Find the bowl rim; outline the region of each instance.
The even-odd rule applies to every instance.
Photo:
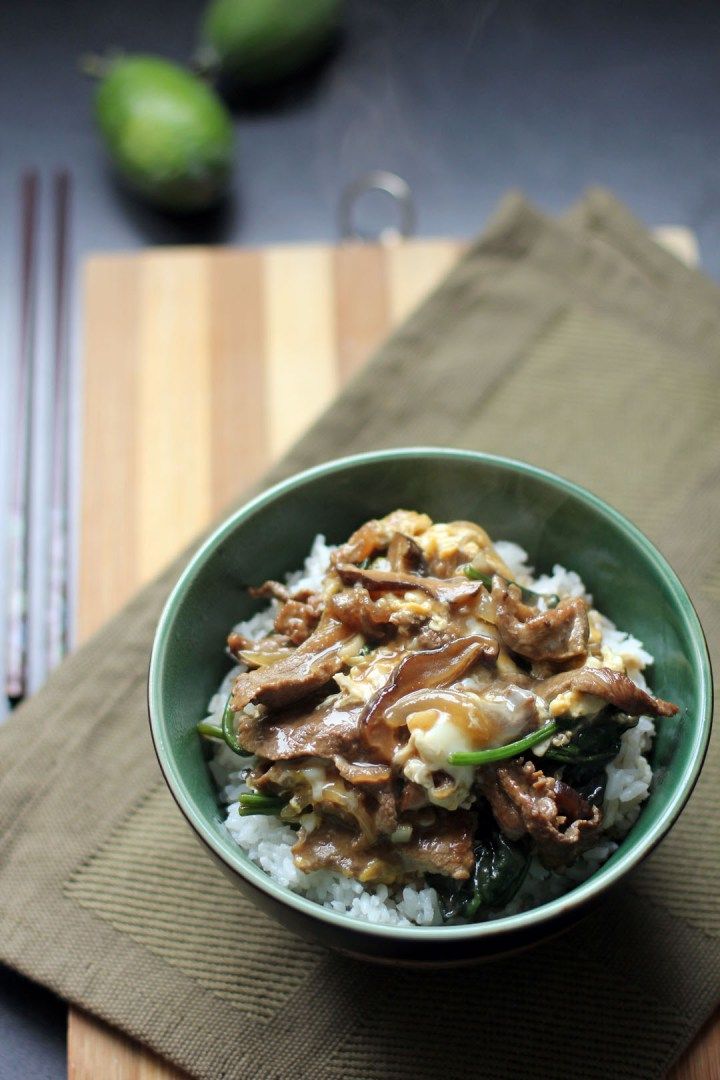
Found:
[[[250,499],[225,519],[193,553],[167,599],[156,628],[148,674],[148,709],[151,735],[160,768],[173,797],[196,834],[229,869],[274,900],[341,930],[365,936],[428,942],[501,937],[566,917],[584,907],[618,882],[656,847],[672,826],[691,795],[704,762],[712,726],[713,679],[705,635],[691,599],[675,571],[645,534],[621,513],[587,489],[555,473],[516,459],[484,452],[423,445],[370,451],[333,459],[290,476]],[[591,876],[565,894],[529,910],[485,922],[450,926],[393,926],[374,924],[328,908],[275,882],[267,873],[247,858],[238,844],[236,853],[226,850],[216,839],[204,815],[197,809],[167,751],[160,682],[162,663],[171,637],[170,628],[190,581],[228,535],[258,511],[298,486],[357,465],[414,457],[462,459],[532,476],[590,506],[644,550],[665,582],[686,626],[693,653],[691,659],[700,676],[698,712],[700,720],[695,732],[689,762],[670,801],[649,833],[624,853],[621,846],[614,865],[603,864]]]

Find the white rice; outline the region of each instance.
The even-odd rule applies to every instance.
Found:
[[[435,888],[406,886],[393,892],[385,885],[365,886],[330,869],[304,873],[295,866],[290,849],[297,839],[296,832],[276,818],[259,815],[240,817],[238,795],[249,790],[242,777],[253,759],[240,759],[223,744],[219,744],[209,765],[223,803],[227,805],[226,828],[248,857],[278,883],[328,908],[372,923],[399,926],[440,924],[442,920]],[[533,856],[524,883],[514,898],[504,909],[493,912],[493,918],[513,914],[542,904],[566,892],[592,875],[609,857],[637,819],[651,783],[653,773],[646,756],[651,747],[655,730],[652,719],[642,716],[636,726],[623,733],[619,755],[606,767],[607,781],[603,806],[603,837],[569,867],[559,871],[549,871]],[[551,573],[534,577],[525,551],[515,543],[500,540],[494,546],[518,582],[540,592],[567,596],[582,596],[591,604],[592,600],[578,574],[555,564]],[[638,639],[618,629],[607,617],[601,615],[602,643],[623,659],[629,676],[640,686],[646,686],[642,670],[654,661]],[[319,588],[333,549],[318,535],[302,570],[286,577],[291,588]],[[251,639],[271,632],[278,602],[273,600],[268,607],[234,629]],[[219,723],[235,675],[242,669],[237,666],[229,672],[208,705],[208,721]]]

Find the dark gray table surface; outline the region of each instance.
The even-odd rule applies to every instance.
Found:
[[[21,5],[5,0],[0,9],[0,301],[6,313],[13,301],[16,276],[17,188],[20,171],[35,165],[48,177],[58,166],[72,168],[76,199],[74,258],[94,249],[130,248],[150,243],[223,242],[255,244],[336,237],[338,195],[344,185],[372,168],[391,169],[410,181],[417,203],[419,232],[428,235],[469,235],[480,229],[499,197],[510,187],[520,187],[548,211],[561,210],[589,184],[609,185],[647,223],[687,224],[698,233],[704,267],[720,278],[720,7],[717,3],[603,0],[349,0],[342,47],[322,69],[273,108],[257,106],[237,111],[238,147],[231,206],[208,218],[176,222],[140,208],[115,188],[90,122],[92,86],[76,72],[77,56],[113,46],[187,59],[193,50],[200,0],[25,0]],[[0,971],[0,1080],[64,1076],[64,1005],[14,974]]]

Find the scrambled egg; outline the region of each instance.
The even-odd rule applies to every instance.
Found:
[[[498,572],[508,577],[512,576],[509,569],[496,551],[488,534],[482,527],[472,522],[464,521],[431,524],[427,529],[414,537],[429,561],[436,559],[455,559],[460,552],[464,561],[476,563],[479,559],[485,572]]]
[[[450,705],[446,711],[440,704],[408,713],[406,722],[411,737],[395,756],[394,764],[401,767],[406,778],[426,788],[430,802],[451,810],[468,804],[475,775],[474,766],[451,766],[447,760],[452,753],[500,746],[521,736],[532,719],[543,723],[546,718],[546,705],[531,691],[511,684],[500,690],[489,689],[481,695],[465,690],[454,699],[451,691],[445,692]],[[439,691],[436,697],[441,698],[444,692]]]
[[[395,757],[395,763],[403,765],[403,771],[407,779],[418,784],[427,790],[431,802],[451,810],[456,809],[468,800],[474,779],[474,768],[470,766],[452,766],[448,764],[448,754],[462,750],[470,750],[474,748],[468,733],[458,726],[449,714],[436,709],[430,709],[410,714],[407,722],[411,735],[408,742]],[[438,784],[434,775],[438,772],[443,773]]]

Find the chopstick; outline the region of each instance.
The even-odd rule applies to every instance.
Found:
[[[68,552],[69,502],[69,458],[70,373],[68,339],[69,307],[70,300],[68,258],[71,203],[71,176],[67,170],[62,170],[53,179],[53,395],[51,484],[50,507],[49,572],[47,622],[47,660],[50,671],[56,666],[67,652],[69,627],[68,612],[68,588],[69,566]]]
[[[11,705],[16,704],[25,694],[27,683],[27,631],[30,481],[31,457],[31,406],[35,373],[35,319],[37,300],[37,239],[39,180],[37,172],[29,171],[23,175],[20,188],[21,232],[20,257],[20,312],[14,441],[14,454],[11,485],[9,578],[8,585],[8,616],[6,654],[6,695]]]
[[[14,390],[14,432],[10,494],[9,568],[7,585],[5,689],[7,704],[13,708],[64,657],[69,645],[70,541],[70,486],[69,461],[71,372],[69,338],[70,304],[70,242],[72,177],[64,168],[53,175],[49,196],[47,260],[41,260],[39,218],[45,205],[39,172],[29,169],[20,180],[19,310],[18,349]],[[36,404],[49,399],[48,421],[36,418]],[[34,429],[40,421],[50,437],[36,445],[41,432]],[[47,338],[38,324],[42,314],[49,315]],[[38,504],[38,491],[47,491],[47,499]],[[43,507],[41,519],[37,521],[37,504]],[[36,387],[43,392],[36,401]]]

